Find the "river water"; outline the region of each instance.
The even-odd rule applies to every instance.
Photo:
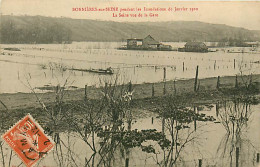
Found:
[[[0,93],[30,92],[32,88],[37,88],[47,86],[55,86],[58,84],[63,85],[67,79],[67,86],[83,88],[86,84],[98,87],[106,82],[113,80],[117,77],[119,84],[126,83],[130,81],[134,84],[143,83],[159,82],[163,80],[163,68],[166,67],[166,80],[176,80],[194,78],[196,66],[199,65],[199,78],[236,75],[241,73],[246,74],[260,74],[260,67],[259,63],[253,63],[259,61],[260,52],[251,51],[252,48],[217,48],[218,52],[198,53],[193,53],[170,51],[141,51],[117,50],[117,48],[125,43],[105,42],[75,42],[71,44],[42,44],[28,45],[24,44],[8,45],[1,45],[2,49],[0,57]],[[73,68],[80,69],[100,68],[104,69],[112,66],[115,72],[113,76],[106,76],[86,72],[68,70]],[[175,48],[183,47],[185,43],[169,43]],[[8,51],[3,48],[12,47],[20,48],[22,51]],[[36,92],[47,92],[43,89],[35,89]],[[216,48],[210,50],[216,51]]]

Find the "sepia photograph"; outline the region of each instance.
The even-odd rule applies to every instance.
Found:
[[[0,0],[0,167],[177,167],[260,167],[260,1],[139,1],[115,0]]]

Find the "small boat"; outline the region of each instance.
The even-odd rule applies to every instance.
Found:
[[[114,73],[111,67],[110,67],[106,69],[90,69],[86,71],[96,73],[103,74],[110,74],[110,75]]]
[[[106,69],[71,69],[74,70],[78,71],[91,72],[101,74],[106,74],[110,75],[114,74],[114,72],[112,68],[110,67]]]
[[[22,51],[18,48],[4,48],[4,50],[15,51]]]

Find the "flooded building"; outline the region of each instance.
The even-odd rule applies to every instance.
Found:
[[[119,49],[134,50],[166,50],[168,51],[172,50],[172,49],[171,45],[165,45],[156,40],[150,35],[148,35],[148,36],[142,39],[135,38],[127,39],[127,45],[119,48]]]
[[[201,42],[187,42],[184,47],[185,48],[179,48],[178,51],[183,52],[208,52],[208,48],[205,43]]]
[[[143,40],[144,39],[138,39],[135,38],[131,39],[127,39],[127,49],[136,48],[142,46]]]
[[[142,46],[146,48],[159,48],[160,44],[159,42],[155,40],[152,36],[149,35],[142,40],[143,42],[142,41],[143,45]]]

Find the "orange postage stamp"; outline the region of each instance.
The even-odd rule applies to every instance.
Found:
[[[30,114],[28,114],[5,133],[2,137],[17,154],[25,164],[26,166],[30,167],[34,165],[37,161],[48,153],[54,146],[54,141],[44,133],[44,131],[40,126],[32,117]]]

